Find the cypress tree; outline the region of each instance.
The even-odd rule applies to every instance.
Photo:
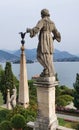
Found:
[[[2,79],[2,92],[4,100],[5,104],[6,103],[7,93],[7,89],[9,89],[10,90],[10,94],[12,94],[12,90],[14,87],[14,81],[13,74],[11,66],[11,63],[10,62],[6,62],[6,64],[4,72]]]
[[[74,84],[73,83],[74,91],[74,98],[73,102],[75,107],[78,109],[79,109],[79,74],[77,72],[76,76],[76,80]]]

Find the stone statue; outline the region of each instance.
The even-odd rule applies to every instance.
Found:
[[[53,45],[53,41],[56,39],[59,43],[61,40],[61,36],[57,29],[56,29],[55,25],[53,21],[51,21],[49,11],[47,9],[43,9],[42,11],[41,9],[41,15],[42,19],[38,21],[37,25],[33,28],[32,29],[28,28],[27,27],[27,31],[25,32],[30,33],[30,37],[32,38],[33,37],[37,34],[39,33],[38,41],[39,39],[37,50],[37,58],[40,63],[44,68],[43,72],[39,75],[41,76],[44,77],[50,77],[55,76],[55,73],[53,64],[53,60],[52,56],[54,49]]]
[[[12,108],[14,108],[16,105],[16,88],[14,88],[13,91],[13,93],[10,99],[10,103]]]
[[[7,89],[7,99],[6,106],[7,104],[7,109],[10,109],[8,110],[12,109],[10,101],[10,91],[11,90]]]
[[[16,88],[14,88],[13,91],[13,93],[11,97],[10,96],[10,90],[8,88],[7,93],[7,108],[10,109],[14,108],[16,105]]]

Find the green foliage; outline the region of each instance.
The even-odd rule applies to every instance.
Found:
[[[57,86],[56,89],[56,105],[59,106],[64,106],[68,105],[72,100],[73,102],[73,91],[74,93],[73,89],[71,89],[63,85],[64,86],[59,86],[61,87]]]
[[[11,123],[12,127],[17,129],[20,128],[24,128],[26,124],[24,116],[21,115],[21,114],[17,114],[13,116],[11,120]]]
[[[0,83],[1,81],[3,70],[2,65],[0,65]]]
[[[33,84],[33,81],[31,80],[28,81],[29,87],[30,101],[29,107],[26,109],[19,105],[17,105],[14,109],[10,111],[7,117],[7,119],[11,119],[14,115],[19,114],[21,114],[23,117],[24,115],[24,117],[26,121],[27,122],[31,121],[35,121],[37,113],[37,105],[36,101],[37,99],[36,92],[36,88]]]
[[[2,105],[4,101],[3,102],[3,97],[1,91],[0,94],[0,105]]]
[[[76,128],[76,130],[79,130],[79,123]]]
[[[62,94],[66,94],[67,96],[67,94],[72,96],[73,94],[73,92],[74,90],[67,87],[68,86],[63,85],[59,87],[61,88],[60,89]]]
[[[11,63],[10,62],[6,62],[5,71],[4,70],[5,74],[5,78],[4,76],[5,84],[4,83],[5,88],[5,96],[6,98],[6,94],[8,88],[9,89],[11,94],[12,94],[12,89],[14,88],[13,75],[12,68],[11,67]],[[5,100],[6,100],[7,99],[5,99]]]
[[[3,70],[2,65],[0,65],[0,71]]]
[[[57,82],[58,80],[58,74],[56,72],[55,76]]]
[[[57,106],[66,106],[67,104],[65,100],[60,98],[58,98],[57,102]]]
[[[58,118],[58,121],[60,126],[64,126],[65,124],[65,123],[64,119],[60,118]]]
[[[4,91],[3,85],[4,83],[4,79],[3,81],[4,75],[4,71],[1,65],[0,66],[0,90],[1,92]],[[2,94],[2,93],[0,93],[0,99],[3,100],[2,97],[3,99]],[[3,102],[2,100],[1,103]]]
[[[79,108],[79,74],[77,72],[76,76],[76,80],[74,84],[73,83],[74,91],[74,98],[73,103],[74,101],[74,105],[78,110]]]
[[[74,98],[69,95],[62,95],[58,97],[57,100],[57,105],[60,106],[65,106],[69,104],[73,99]]]
[[[32,107],[36,109],[37,107],[37,97],[36,86],[33,85],[33,80],[29,80],[28,82],[29,88],[29,92],[30,104]]]
[[[16,85],[17,89],[19,85],[19,82],[14,75],[12,71],[11,63],[10,62],[6,62],[5,70],[3,71],[1,71],[0,76],[1,74],[0,83],[0,89],[2,93],[4,101],[4,103],[6,103],[7,91],[7,89],[10,89],[10,93],[12,96],[13,91],[12,90]]]
[[[12,130],[11,123],[10,122],[5,120],[6,121],[1,122],[0,125],[0,130]]]
[[[23,117],[24,115],[24,117],[26,121],[26,122],[31,121],[35,121],[36,116],[36,112],[37,110],[29,106],[30,107],[26,109],[19,105],[18,105],[11,111],[10,112],[7,117],[7,119],[11,119],[14,115],[19,114],[21,114]]]
[[[77,72],[76,76],[76,80],[74,84],[73,85],[75,90],[78,91],[79,91],[79,74]]]
[[[77,126],[78,126],[78,122],[72,122],[73,121],[65,120],[61,118],[58,118],[58,121],[60,126],[63,126],[68,128],[72,128],[72,129],[79,130],[79,129],[77,129]],[[78,128],[79,128],[79,127]]]
[[[57,100],[57,97],[61,95],[61,90],[59,86],[57,86],[55,92],[56,98]]]
[[[25,119],[25,121],[26,123],[30,121],[34,121],[36,120],[37,112],[37,102],[36,104],[37,100],[37,97],[36,86],[33,85],[33,80],[29,80],[28,82],[29,86],[30,101],[30,104],[28,108],[26,109],[19,105],[18,105],[12,110],[7,110],[6,112],[6,109],[2,110],[0,110],[0,122],[2,122],[4,120],[11,120],[14,116],[18,114],[22,115]],[[56,104],[59,106],[64,106],[68,104],[71,100],[73,100],[72,96],[73,94],[73,90],[70,89],[65,86],[61,86],[59,87],[60,86],[56,87]],[[22,129],[24,130],[28,129],[26,128]],[[68,90],[70,91],[68,94]],[[67,91],[67,95],[66,93]]]
[[[3,110],[0,110],[0,123],[5,120],[7,120],[7,117],[9,113],[9,110],[5,109],[1,109]]]
[[[33,85],[33,80],[29,80],[28,83],[30,92],[30,96],[34,97],[35,95],[36,97],[36,86]]]

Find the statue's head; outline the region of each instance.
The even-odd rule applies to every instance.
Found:
[[[41,16],[44,16],[42,17],[46,16],[50,16],[49,11],[48,9],[42,9],[41,12]]]
[[[16,93],[16,89],[14,87],[13,92],[13,94]]]

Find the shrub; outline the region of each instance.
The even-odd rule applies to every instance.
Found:
[[[6,121],[2,121],[0,124],[0,130],[12,130],[11,125],[11,123],[10,122],[5,120]]]
[[[6,109],[2,109],[4,110],[0,110],[0,123],[5,120],[6,120],[8,115],[10,111]]]
[[[76,130],[79,130],[79,123],[76,128]]]
[[[73,102],[73,97],[69,95],[60,95],[57,99],[57,106],[64,106],[68,105],[72,100]]]
[[[27,124],[28,121],[35,121],[37,113],[37,108],[36,110],[35,105],[28,105],[30,106],[26,109],[19,105],[18,105],[11,111],[10,112],[7,117],[8,120],[12,118],[14,115],[19,114],[23,116],[25,119]]]
[[[13,128],[17,129],[22,128],[24,128],[26,124],[24,116],[21,115],[21,114],[17,114],[13,116],[11,120],[11,124]]]

